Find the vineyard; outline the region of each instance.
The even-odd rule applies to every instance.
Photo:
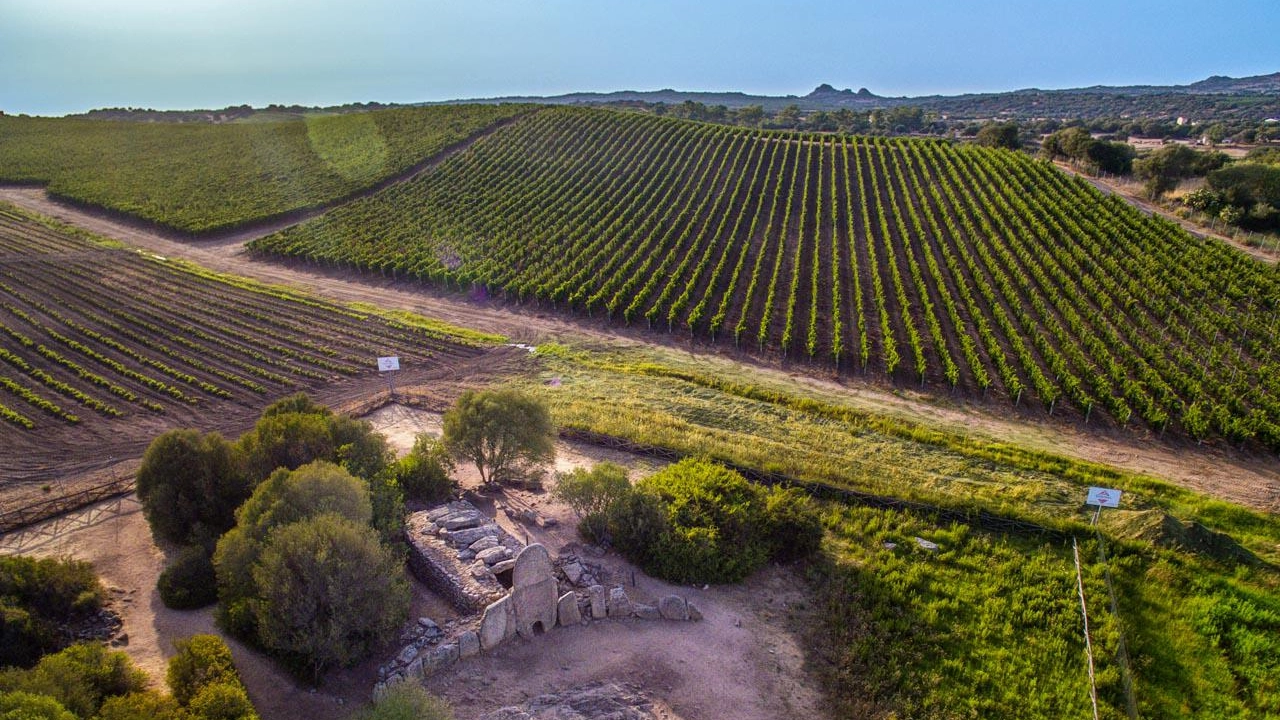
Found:
[[[807,135],[733,128],[609,111],[563,108],[533,113],[479,141],[433,171],[251,244],[255,251],[459,287],[478,286],[517,302],[551,303],[559,308],[836,366],[841,371],[885,375],[893,381],[1006,401],[1089,422],[1104,414],[1121,426],[1138,421],[1161,433],[1171,428],[1198,439],[1218,437],[1280,449],[1280,274],[1231,250],[1189,235],[1042,163],[1012,152],[926,140]]]
[[[404,171],[491,126],[529,109],[524,106],[467,105],[393,109],[351,114],[315,116],[300,120],[237,124],[151,123],[58,118],[0,117],[0,177],[2,181],[46,184],[54,196],[141,217],[187,232],[202,232],[233,227],[337,201]]]
[[[0,437],[10,441],[25,433],[45,434],[71,425],[114,426],[123,433],[141,418],[163,417],[188,410],[216,414],[234,407],[256,409],[283,395],[374,372],[374,359],[378,354],[398,353],[407,366],[432,367],[481,352],[444,335],[401,322],[361,314],[337,305],[283,291],[218,277],[193,267],[84,239],[8,208],[0,207],[0,419]]]

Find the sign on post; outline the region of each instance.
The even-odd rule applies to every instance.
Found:
[[[386,373],[390,398],[394,401],[394,372],[400,369],[398,356],[377,357],[377,364],[379,372]]]
[[[1121,490],[1097,487],[1089,487],[1086,502],[1086,504],[1091,505],[1114,508],[1118,507],[1121,495]]]

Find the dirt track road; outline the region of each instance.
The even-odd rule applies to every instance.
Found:
[[[533,343],[565,338],[582,338],[624,345],[659,344],[691,352],[690,357],[733,354],[722,346],[691,346],[670,336],[607,325],[602,320],[567,319],[530,307],[436,292],[420,284],[349,273],[330,273],[310,265],[264,261],[252,257],[242,248],[245,241],[279,228],[270,226],[247,229],[209,241],[179,240],[137,223],[90,212],[49,199],[41,188],[0,187],[0,200],[167,257],[182,258],[214,270],[299,288],[337,301],[369,303],[383,307],[409,310],[464,327],[503,334],[515,341]],[[1083,429],[1050,420],[1030,420],[974,403],[955,403],[862,382],[842,382],[777,367],[761,367],[759,359],[742,355],[733,357],[756,365],[760,371],[813,387],[868,410],[938,426],[961,428],[995,439],[1016,442],[1041,449],[1169,479],[1182,486],[1265,511],[1280,512],[1280,465],[1273,456],[1244,456],[1230,449],[1179,445],[1130,432]]]

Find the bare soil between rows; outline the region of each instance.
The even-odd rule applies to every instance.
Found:
[[[265,229],[248,229],[216,240],[181,242],[136,223],[89,213],[50,199],[41,188],[0,187],[0,199],[104,236],[167,256],[187,259],[213,270],[295,287],[335,301],[369,303],[383,307],[408,310],[464,327],[503,334],[515,341],[531,343],[574,338],[626,346],[653,344],[688,352],[688,360],[715,355],[740,362],[763,373],[799,383],[868,410],[934,426],[960,428],[979,435],[1164,478],[1187,488],[1263,511],[1280,512],[1280,465],[1272,455],[1247,453],[1223,444],[1200,446],[1185,440],[1163,439],[1139,429],[1120,429],[1097,423],[1086,427],[1011,407],[1000,409],[957,396],[931,395],[893,388],[858,375],[836,377],[812,364],[779,362],[737,351],[731,346],[692,343],[682,334],[665,335],[580,317],[572,318],[533,306],[504,303],[492,298],[445,293],[414,282],[390,280],[362,273],[335,271],[297,263],[268,262],[248,255],[242,244]]]

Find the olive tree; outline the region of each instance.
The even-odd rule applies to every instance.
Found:
[[[252,488],[246,476],[241,459],[233,446],[216,433],[201,434],[194,429],[168,431],[155,439],[145,452],[137,477],[137,493],[154,536],[179,543],[187,543],[211,540],[234,525],[236,508],[248,497]]]
[[[555,428],[546,407],[537,400],[515,390],[468,391],[461,396],[454,407],[444,415],[443,442],[454,458],[474,464],[485,484],[506,482],[521,476],[539,465],[550,462],[554,457]]]

